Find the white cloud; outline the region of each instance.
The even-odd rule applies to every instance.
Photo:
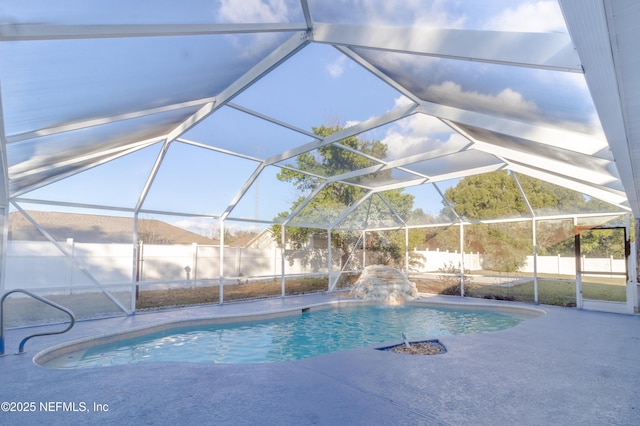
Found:
[[[590,116],[589,124],[587,126],[586,132],[589,133],[596,138],[602,140],[606,140],[606,136],[602,127],[599,117],[595,111]]]
[[[269,33],[265,34],[255,34],[251,35],[247,38],[242,39],[237,36],[229,35],[227,37],[231,38],[234,45],[238,50],[238,53],[244,58],[254,59],[255,57],[260,56],[265,52],[270,51],[277,47],[282,41],[282,35],[277,33]]]
[[[413,104],[414,102],[410,99],[405,96],[400,96],[394,100],[394,108],[397,108],[407,106]]]
[[[532,73],[532,76],[536,77],[537,80],[544,84],[550,85],[554,85],[558,87],[569,86],[581,91],[588,92],[588,88],[583,73],[565,72],[552,72],[544,72]]]
[[[602,137],[602,132],[596,112],[579,121],[572,119],[564,119],[550,114],[540,109],[534,101],[528,100],[520,93],[510,88],[506,88],[496,94],[487,94],[474,91],[463,91],[459,84],[448,81],[441,84],[430,86],[425,90],[430,101],[464,109],[484,113],[513,118],[534,124],[542,124],[546,123],[569,130],[591,134],[598,138]]]
[[[328,72],[331,77],[336,78],[340,77],[343,73],[347,62],[346,60],[346,56],[340,55],[332,62],[327,65],[326,68]]]
[[[393,25],[415,25],[424,27],[443,28],[463,28],[466,18],[462,16],[453,17],[449,12],[451,4],[451,0],[433,0],[427,3],[423,0],[388,0],[383,2],[371,1],[360,1],[357,7],[358,13],[362,14],[360,21],[372,24]]]
[[[209,218],[200,218],[195,217],[191,218],[184,218],[173,221],[169,221],[170,224],[186,230],[203,236],[209,238],[218,239],[220,234],[220,226],[218,220]],[[234,234],[239,231],[259,232],[263,230],[264,226],[248,223],[243,223],[229,222],[227,221],[224,228],[227,233]]]
[[[537,120],[540,116],[538,108],[535,102],[526,100],[521,93],[517,92],[510,88],[506,88],[501,91],[497,95],[485,94],[474,91],[463,91],[460,85],[451,81],[447,81],[438,85],[429,86],[426,91],[430,100],[434,102],[447,104],[469,110],[499,114],[499,115],[516,117],[529,120]]]
[[[241,23],[287,22],[290,15],[290,12],[286,0],[244,0],[240,1],[228,0],[222,0],[218,12],[218,18],[225,22]]]
[[[522,32],[566,32],[565,22],[557,1],[541,0],[520,4],[516,9],[508,9],[489,20],[485,26],[485,29],[490,30],[515,31]]]
[[[184,218],[172,222],[172,224],[176,226],[209,238],[217,237],[219,235],[214,235],[214,230],[216,232],[217,222],[207,218]]]
[[[388,159],[396,159],[427,152],[445,152],[457,151],[470,142],[454,131],[438,119],[421,114],[416,114],[395,123],[390,127],[382,141],[388,148]],[[402,103],[402,98],[397,98],[396,103]]]
[[[434,0],[427,9],[423,0],[412,0],[404,1],[400,0],[399,3],[403,3],[407,7],[415,9],[415,14],[414,25],[438,28],[463,29],[467,20],[464,16],[453,17],[447,10],[451,4],[451,0]],[[388,12],[392,13],[393,9]]]
[[[220,7],[217,12],[217,17],[221,22],[236,23],[266,23],[289,22],[294,11],[289,7],[291,3],[286,0],[245,0],[241,1],[227,0],[221,0]],[[270,34],[256,34],[246,37],[232,36],[228,36],[234,45],[244,58],[253,58],[260,55],[264,52],[273,49],[280,41],[281,35],[275,33]]]

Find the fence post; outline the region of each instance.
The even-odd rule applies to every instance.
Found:
[[[610,278],[614,277],[613,276],[613,264],[614,262],[613,255],[610,255],[609,269],[610,274]]]
[[[198,253],[198,244],[194,242],[193,244],[192,242],[192,266],[193,264],[191,277],[192,279],[192,287],[196,287],[197,279],[197,275]]]
[[[73,265],[69,262],[65,262],[67,265],[69,288],[69,294],[72,294],[73,279],[74,271]],[[67,246],[71,257],[74,258],[75,256],[75,248],[74,239],[72,238],[67,238],[66,241]]]

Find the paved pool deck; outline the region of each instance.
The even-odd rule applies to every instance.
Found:
[[[292,362],[265,364],[233,365],[182,363],[153,363],[90,369],[66,370],[47,369],[34,364],[31,358],[42,349],[75,339],[170,321],[201,317],[233,315],[297,308],[335,300],[335,296],[321,294],[251,302],[203,306],[136,314],[132,316],[80,322],[66,335],[35,338],[26,343],[26,354],[16,356],[19,341],[28,334],[53,327],[7,330],[6,356],[0,358],[0,402],[15,402],[11,408],[36,408],[33,412],[0,412],[0,425],[83,425],[170,425],[196,424],[231,425],[640,425],[640,316],[594,312],[566,308],[495,302],[498,306],[521,306],[542,309],[547,314],[528,320],[509,330],[475,335],[439,337],[449,352],[431,356],[403,355],[365,347]],[[479,299],[433,296],[430,301],[477,304],[493,304]]]

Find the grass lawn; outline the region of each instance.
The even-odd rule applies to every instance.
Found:
[[[539,303],[546,304],[564,306],[576,306],[576,293],[575,282],[559,280],[538,280],[538,295]],[[504,299],[511,300],[529,302],[534,302],[534,283],[532,281],[509,287],[502,287],[471,285],[467,290],[468,295],[475,297],[483,297],[492,295],[503,296]],[[589,299],[615,301],[624,302],[626,299],[626,290],[625,286],[585,282],[583,285],[583,298]]]
[[[209,286],[207,287],[185,288],[140,291],[136,303],[136,309],[140,310],[167,307],[214,303],[219,303],[219,286]],[[10,297],[5,304],[5,324],[10,327],[20,325],[46,323],[56,319],[62,322],[68,320],[67,316],[33,299],[21,297]],[[103,293],[82,293],[67,295],[54,295],[46,297],[72,310],[78,319],[92,318],[124,313]],[[534,303],[534,288],[533,279],[522,277],[519,283],[511,286],[474,283],[471,281],[465,284],[465,295],[472,297]],[[571,307],[576,305],[575,290],[575,282],[568,279],[539,278],[538,283],[539,303]],[[272,281],[224,285],[224,298],[225,302],[281,296],[282,291],[280,279]],[[626,298],[626,288],[624,280],[616,279],[586,277],[583,283],[583,295],[584,299],[604,300],[624,302]],[[437,277],[408,277],[416,284],[418,291],[426,293],[457,295],[461,294],[459,284],[452,284],[452,280],[444,280]],[[285,295],[292,295],[327,291],[329,280],[325,277],[309,277],[286,280]],[[127,308],[130,304],[131,292],[113,293]],[[358,277],[352,276],[340,288],[348,288]]]
[[[136,309],[144,309],[168,306],[178,306],[219,302],[219,286],[160,290],[140,291],[136,305]],[[280,279],[266,282],[245,283],[224,286],[224,302],[263,298],[279,296],[283,293]],[[292,295],[326,291],[328,287],[328,279],[324,277],[310,277],[286,281],[285,294]]]
[[[471,297],[526,302],[534,302],[534,283],[532,278],[512,286],[507,286],[484,284],[476,284],[472,282],[465,284],[465,295]],[[560,279],[538,278],[538,293],[539,303],[563,306],[576,306],[576,297],[575,281]],[[587,277],[583,283],[583,298],[588,299],[624,302],[626,298],[626,283],[619,279],[598,278],[596,283],[593,278]],[[460,285],[453,285],[438,279],[415,281],[419,291],[439,294],[460,295]]]
[[[136,304],[136,309],[140,310],[167,307],[214,303],[219,303],[219,286],[214,286],[204,287],[140,291]],[[8,298],[5,302],[5,326],[10,327],[43,324],[53,322],[65,322],[70,319],[67,315],[41,302],[31,298],[14,296]],[[45,295],[46,298],[72,310],[78,319],[85,319],[124,314],[122,310],[102,292],[87,292],[83,293],[60,295]],[[226,285],[224,289],[224,302],[281,296],[281,282],[277,280],[267,282]],[[325,291],[328,287],[328,279],[324,277],[310,277],[286,281],[285,295],[292,295]],[[128,309],[131,303],[131,292],[113,292],[112,294]]]

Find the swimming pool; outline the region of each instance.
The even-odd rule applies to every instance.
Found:
[[[45,361],[39,364],[51,368],[89,368],[145,362],[253,363],[278,362],[301,359],[343,350],[401,340],[403,331],[410,340],[450,335],[488,332],[501,330],[512,327],[532,316],[519,313],[472,309],[433,307],[421,305],[388,306],[370,305],[354,305],[321,309],[303,309],[294,314],[270,319],[172,328],[143,334],[77,350]]]

